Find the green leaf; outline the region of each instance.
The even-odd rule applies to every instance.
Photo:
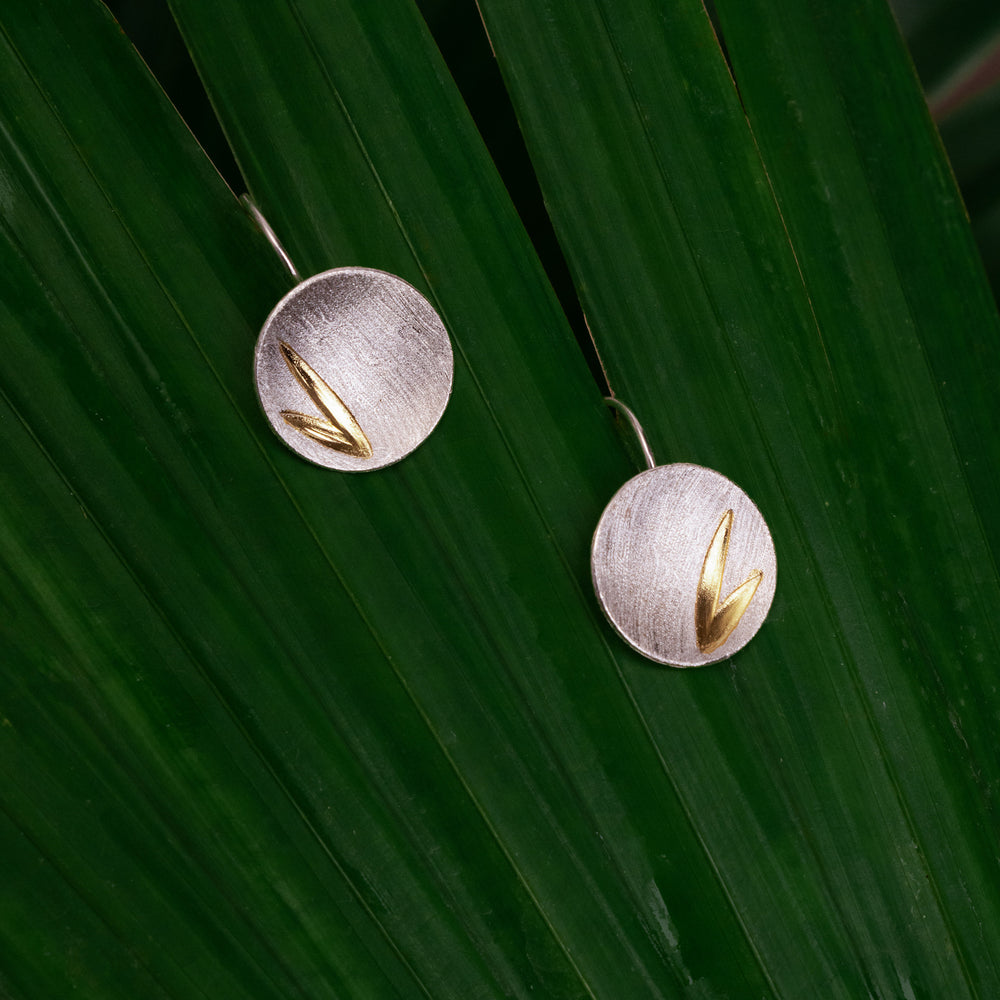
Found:
[[[991,842],[998,775],[990,738],[998,707],[992,673],[997,585],[993,554],[997,456],[993,426],[997,321],[954,189],[887,10],[877,4],[854,4],[848,14],[828,5],[717,3],[740,94],[735,90],[700,5],[515,4],[486,0],[481,4],[612,387],[638,409],[659,456],[716,466],[746,488],[771,523],[781,570],[772,620],[739,660],[730,691],[686,673],[666,697],[662,680],[640,669],[628,676],[700,835],[780,995],[801,996],[821,982],[832,995],[988,995],[997,989],[997,965],[979,929],[998,917]]]
[[[1000,164],[1000,145],[998,123],[1000,119],[1000,83],[994,82],[990,87],[947,114],[940,124],[941,134],[971,220],[973,232],[996,298],[1000,298],[1000,196],[996,181]]]
[[[994,5],[976,0],[920,0],[899,5],[900,24],[927,92],[928,104],[937,123],[972,223],[973,232],[996,298],[1000,301],[1000,195],[996,182],[1000,153],[998,121],[1000,103],[1000,14]]]
[[[809,19],[720,9],[753,135],[700,4],[482,3],[546,196],[613,386],[640,412],[659,456],[710,463],[743,484],[771,522],[781,567],[777,602],[759,637],[729,665],[685,672],[655,667],[627,650],[600,615],[589,585],[589,539],[605,501],[634,470],[500,180],[418,14],[407,1],[172,0],[178,20],[251,191],[303,273],[354,263],[393,271],[426,292],[446,321],[457,356],[453,398],[435,434],[400,465],[370,475],[344,476],[303,463],[271,435],[250,385],[254,335],[288,284],[282,268],[100,6],[77,0],[71,22],[49,1],[0,13],[0,332],[3,339],[0,582],[5,657],[0,682],[0,852],[11,873],[3,899],[1,991],[14,997],[99,996],[589,997],[992,995],[999,975],[983,934],[996,920],[993,654],[995,437],[985,427],[997,324],[912,79],[878,7],[844,33],[818,32]],[[853,76],[876,58],[890,70],[886,104],[867,116]],[[755,47],[783,59],[776,90],[751,59]]]
[[[901,29],[905,36],[920,76],[933,104],[947,100],[991,47],[995,46],[1000,27],[1000,14],[994,5],[977,0],[913,0],[898,4]]]
[[[254,331],[282,290],[281,267],[141,76],[110,23],[92,20],[69,41],[53,21],[8,15],[4,30],[29,70],[10,82],[6,120],[17,124],[36,77],[51,91],[29,119],[40,138],[13,136],[8,155],[19,205],[28,203],[32,177],[46,180],[33,213],[9,220],[8,259],[31,243],[11,286],[36,290],[32,305],[5,318],[17,379],[4,390],[65,488],[63,515],[106,547],[131,599],[122,652],[75,646],[94,606],[118,605],[102,572],[89,601],[54,583],[68,572],[58,561],[46,577],[39,618],[68,621],[61,651],[37,655],[68,664],[63,701],[75,705],[82,662],[95,702],[60,758],[30,762],[31,783],[52,791],[44,804],[6,793],[12,815],[44,860],[63,855],[88,875],[89,906],[122,942],[114,962],[140,961],[167,992],[260,995],[352,988],[361,995],[583,995],[620,989],[674,993],[686,974],[662,895],[690,901],[673,920],[683,929],[710,924],[730,959],[713,975],[738,993],[756,974],[715,878],[690,831],[613,665],[608,631],[586,589],[588,539],[604,500],[629,471],[602,405],[512,210],[418,22],[405,7],[353,36],[350,7],[326,34],[253,8],[258,43],[241,40],[231,74],[245,64],[264,94],[244,88],[241,104],[259,153],[293,158],[291,195],[272,199],[261,181],[251,186],[303,269],[353,261],[394,269],[431,293],[454,336],[458,361],[454,397],[436,435],[401,466],[372,477],[333,477],[290,456],[273,440],[252,397],[249,374]],[[112,782],[115,791],[85,795],[101,813],[78,837],[50,828],[51,816],[74,802],[60,765],[72,753],[92,782]],[[361,132],[323,76],[337,66],[370,106],[387,110]],[[32,700],[10,716],[13,732],[46,735],[57,724]],[[284,143],[281,93],[297,93],[298,124]],[[28,642],[14,665],[29,688],[37,665]],[[215,29],[220,46],[241,35],[237,10]],[[151,815],[145,840],[117,814]],[[30,555],[31,524],[13,521],[14,540]],[[64,303],[57,312],[28,273],[31,267]],[[326,39],[343,47],[325,64],[312,51]],[[79,187],[74,218],[52,211]],[[292,141],[300,128],[317,132],[319,145]],[[87,579],[91,560],[65,556]],[[310,72],[326,103],[302,87]],[[268,73],[289,75],[267,92]],[[647,837],[672,846],[647,853]],[[348,198],[330,195],[351,180]]]

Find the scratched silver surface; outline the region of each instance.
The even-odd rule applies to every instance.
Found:
[[[292,450],[314,463],[343,471],[370,471],[398,462],[425,440],[440,419],[450,396],[453,374],[453,355],[449,337],[438,314],[424,296],[402,279],[382,271],[358,267],[345,267],[317,274],[298,285],[279,302],[263,325],[255,350],[255,378],[259,400],[273,430]],[[279,341],[290,344],[346,404],[372,444],[373,456],[367,460],[328,449],[287,424],[280,414],[285,409],[320,416],[279,353]]]
[[[654,661],[679,667],[700,666],[730,657],[749,641],[763,623],[772,602],[776,581],[776,561],[772,538],[763,517],[748,496],[728,478],[713,470],[690,464],[671,464],[644,471],[623,485],[608,504],[595,531],[591,553],[592,577],[598,600],[612,625],[630,646]],[[698,649],[695,630],[696,591],[707,549],[726,509],[733,509],[734,517],[720,600],[724,599],[757,568],[764,576],[742,619],[723,646],[708,655]]]

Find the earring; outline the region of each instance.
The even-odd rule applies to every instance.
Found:
[[[637,434],[648,468],[625,483],[608,504],[598,523],[591,548],[591,569],[596,596],[611,625],[632,648],[654,661],[678,667],[702,666],[732,656],[756,634],[769,610],[775,592],[776,562],[771,534],[759,510],[741,489],[720,473],[690,463],[656,466],[640,424],[629,408],[615,399],[606,401],[624,414]]]
[[[271,310],[256,343],[254,371],[258,399],[272,429],[289,448],[313,463],[342,471],[371,471],[398,462],[422,443],[435,427],[450,398],[453,375],[453,353],[447,332],[436,310],[418,290],[397,276],[365,267],[341,267],[302,279],[268,222],[246,194],[242,203],[278,254],[297,285]]]

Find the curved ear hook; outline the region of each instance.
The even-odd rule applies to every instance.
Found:
[[[245,193],[240,196],[240,200],[246,210],[276,252],[296,283],[300,284],[303,280],[274,231],[262,213],[253,201],[249,194]]]
[[[622,413],[627,419],[636,435],[645,460],[649,469],[656,468],[656,463],[642,427],[634,413],[621,401],[612,397],[605,397],[605,401],[608,405]]]

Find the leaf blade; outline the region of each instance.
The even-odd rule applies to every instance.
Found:
[[[628,675],[665,757],[677,765],[678,786],[780,993],[797,996],[815,982],[834,983],[842,995],[894,990],[911,978],[928,989],[971,993],[964,957],[941,956],[933,942],[960,913],[969,947],[986,982],[995,971],[971,928],[977,908],[996,905],[991,892],[935,900],[936,930],[919,946],[896,929],[906,923],[904,901],[936,863],[949,872],[947,884],[981,884],[988,861],[978,834],[991,800],[948,766],[963,753],[934,716],[917,676],[941,678],[929,646],[950,661],[949,708],[961,703],[963,684],[946,628],[915,628],[886,595],[892,559],[872,550],[865,506],[878,507],[891,523],[885,446],[852,393],[862,368],[846,322],[831,321],[813,295],[822,292],[848,312],[852,300],[823,270],[819,241],[796,243],[817,207],[779,216],[721,55],[702,59],[714,44],[700,5],[678,5],[666,12],[645,4],[521,5],[485,1],[482,7],[611,382],[673,455],[719,467],[747,488],[772,524],[783,581],[771,618],[730,676],[739,705],[713,680],[680,680],[670,702],[637,668]],[[743,37],[726,36],[739,74],[740,52],[757,57],[761,93],[771,84],[764,54],[798,64],[797,84],[768,97],[791,114],[802,101],[804,120],[773,135],[775,163],[781,147],[806,132],[830,147],[804,160],[809,167],[843,162],[814,83],[824,75],[800,41],[804,28],[787,14],[718,5],[745,28]],[[973,400],[945,400],[922,372],[880,412],[936,431],[904,447],[914,466],[934,469],[939,487],[958,465],[947,421],[970,427],[982,419],[986,380],[976,381]],[[967,271],[969,240],[955,221],[953,192],[932,221],[934,238],[956,247],[950,308],[969,309],[991,331],[997,320],[973,271]],[[956,594],[971,574],[995,587],[970,498],[957,490],[944,505],[964,549],[950,560]],[[763,856],[769,875],[747,873],[739,862],[746,846],[727,829],[736,813],[744,836],[762,845],[779,829],[787,857]],[[870,51],[887,51],[883,26],[869,42],[859,24],[836,57],[862,77]],[[840,231],[867,247],[887,245],[879,225],[851,227],[846,206],[822,237],[836,253]],[[892,554],[927,579],[950,559],[923,561],[916,546]],[[776,39],[774,51],[753,50],[750,25],[757,14]],[[928,128],[912,103],[896,133],[914,137]],[[942,509],[933,500],[923,506],[920,530],[933,532]],[[613,39],[611,55],[583,43],[601,30]],[[941,168],[924,142],[919,164],[936,178]],[[937,619],[935,590],[919,593],[928,620]],[[729,805],[724,818],[702,791],[708,786]],[[901,655],[892,639],[921,647],[921,654]],[[857,278],[869,263],[861,250],[852,259]],[[904,279],[917,288],[922,271],[909,265]],[[892,370],[889,344],[875,371]],[[869,277],[898,283],[900,277],[879,269]],[[945,284],[938,276],[922,290],[929,297]],[[877,161],[890,176],[897,161],[884,155]],[[736,409],[742,433],[726,433]],[[823,930],[800,939],[801,922]],[[939,531],[936,546],[952,544],[953,535]],[[569,179],[582,174],[591,182],[582,190]],[[952,789],[955,776],[964,787],[960,804]],[[874,842],[873,828],[898,849]],[[947,825],[958,851],[937,831]],[[868,878],[868,858],[882,880]],[[991,620],[979,609],[976,629]],[[896,74],[902,59],[886,56]]]
[[[33,803],[5,784],[3,797],[36,829],[80,804],[60,776],[60,762],[78,747],[100,804],[122,802],[78,838],[57,830],[44,840],[49,856],[73,847],[75,867],[92,870],[94,912],[109,919],[175,995],[187,995],[193,978],[218,995],[286,995],[366,981],[377,995],[578,994],[627,988],[670,997],[686,990],[689,958],[677,948],[673,921],[714,921],[714,875],[681,853],[647,852],[644,838],[683,844],[690,835],[609,662],[596,609],[582,596],[587,538],[604,491],[593,475],[611,480],[626,472],[593,385],[566,332],[521,346],[511,330],[565,329],[497,179],[460,172],[486,191],[457,228],[458,244],[439,244],[441,220],[410,191],[433,255],[473,262],[432,285],[469,360],[439,433],[400,469],[350,485],[304,466],[274,443],[253,400],[248,361],[256,325],[282,290],[276,264],[104,20],[90,19],[69,40],[60,25],[13,12],[3,21],[48,92],[23,145],[44,196],[33,198],[25,178],[2,246],[5,263],[27,254],[35,277],[5,271],[26,309],[4,318],[5,341],[29,379],[3,388],[35,436],[24,452],[36,461],[39,445],[86,512],[89,539],[102,556],[90,602],[110,602],[118,585],[137,611],[123,647],[70,646],[66,701],[79,697],[78,658],[92,669],[94,718],[80,718],[57,757],[32,769],[52,797]],[[395,193],[382,224],[361,213],[343,243],[391,245],[404,271],[420,239],[395,237],[402,200]],[[85,636],[88,602],[58,577],[86,563],[75,547],[49,578],[52,614]],[[70,534],[78,503],[55,486],[40,510],[63,512],[57,538]],[[514,461],[507,421],[543,431],[529,457]],[[14,720],[44,736],[58,725],[35,700]],[[150,851],[174,807],[185,842]],[[746,983],[737,940],[736,958],[713,972],[716,982]],[[333,501],[353,528],[341,537],[319,527]],[[22,84],[7,90],[6,124],[24,121]],[[659,894],[662,884],[691,899],[691,907],[672,917]],[[330,232],[303,213],[300,239],[322,247]],[[181,915],[206,932],[201,945],[169,930]],[[371,37],[410,50],[390,17]],[[147,647],[164,651],[136,680],[131,671]],[[119,894],[108,889],[109,857],[120,857]],[[149,772],[140,783],[127,765],[137,748]],[[115,831],[114,817],[127,801],[138,819]],[[28,679],[37,662],[22,648],[17,676]],[[147,892],[160,906],[138,921]],[[31,567],[19,558],[12,593]],[[301,174],[321,176],[316,157]]]

